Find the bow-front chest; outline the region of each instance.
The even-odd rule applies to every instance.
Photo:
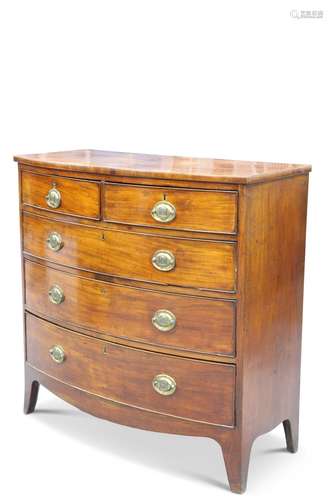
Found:
[[[302,308],[306,210],[309,166],[187,158],[82,150],[15,157],[19,164],[25,328],[25,412],[30,414],[35,408],[40,384],[82,410],[99,417],[123,424],[149,430],[214,438],[221,444],[231,490],[238,492],[245,490],[250,451],[254,439],[283,422],[289,452],[297,449]]]

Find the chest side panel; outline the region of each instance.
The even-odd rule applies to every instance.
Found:
[[[298,409],[301,342],[303,286],[308,179],[307,175],[290,178],[245,188],[244,198],[246,213],[242,230],[244,240],[241,246],[241,268],[240,279],[243,299],[240,303],[240,318],[238,334],[242,348],[242,413],[248,432],[255,436],[271,429],[284,420],[294,416]]]

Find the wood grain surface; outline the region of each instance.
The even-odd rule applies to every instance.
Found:
[[[23,241],[26,328],[25,413],[32,413],[37,401],[39,383],[44,385],[67,401],[94,415],[128,425],[150,430],[212,437],[221,445],[231,490],[240,493],[245,490],[252,444],[257,437],[283,423],[288,452],[297,452],[298,434],[302,311],[308,174],[312,167],[306,165],[228,161],[83,150],[17,157],[22,175],[21,229]],[[65,213],[43,210],[44,180],[63,183]],[[153,220],[150,209],[160,200],[170,201],[177,210],[175,221],[165,224]],[[151,317],[159,309],[167,309],[175,314],[177,321],[173,331],[162,333],[152,326]],[[152,388],[152,378],[159,373],[167,373],[176,380],[177,388],[173,396],[161,396]],[[176,266],[172,271],[162,272],[153,267],[151,259],[156,250],[168,250],[176,256]],[[62,287],[66,299],[58,306],[49,303],[48,290],[53,283]],[[49,249],[45,240],[53,230],[61,235],[64,245],[57,253]],[[62,345],[66,354],[65,362],[57,365],[50,357],[49,348],[56,344]],[[93,199],[83,209],[80,197],[88,185]],[[68,192],[76,200],[65,199]]]
[[[129,224],[161,227],[169,229],[178,229],[209,232],[235,234],[237,230],[237,212],[238,192],[228,191],[221,192],[200,190],[145,187],[116,184],[105,184],[104,191],[104,220]],[[157,222],[152,216],[151,212],[155,204],[165,200],[169,202],[176,208],[176,216],[174,220],[166,223]]]
[[[23,204],[47,211],[72,215],[93,219],[100,219],[100,185],[96,182],[77,180],[61,177],[38,175],[23,171],[22,174],[22,202]],[[61,193],[61,205],[57,208],[50,208],[46,201],[46,196],[51,188],[55,188]]]
[[[233,292],[236,287],[235,269],[236,265],[236,244],[231,242],[218,242],[172,238],[118,231],[106,230],[75,224],[68,224],[30,215],[24,214],[23,220],[24,240],[24,251],[28,253],[66,266],[70,266],[133,279],[187,287],[218,289]],[[176,256],[176,267],[172,271],[166,272],[155,269],[151,261],[155,252],[162,249],[171,251]],[[58,252],[54,252],[47,247],[46,241],[50,233],[56,231],[62,236],[64,247]]]
[[[297,177],[250,187],[247,192],[247,219],[243,236],[246,243],[244,254],[246,273],[246,280],[241,284],[244,288],[244,301],[241,308],[246,311],[246,321],[238,335],[244,335],[243,355],[243,399],[242,410],[246,420],[246,432],[255,437],[269,430],[286,419],[292,419],[294,429],[298,427],[300,365],[304,266],[308,176]]]
[[[201,353],[227,355],[232,356],[235,352],[235,303],[230,301],[206,299],[167,293],[151,292],[135,288],[114,285],[100,281],[88,279],[52,269],[26,260],[25,265],[26,295],[26,305],[27,309],[48,317],[53,321],[70,323],[74,326],[79,326],[116,337],[152,344],[156,347],[170,347],[193,352],[198,355]],[[176,327],[168,332],[159,331],[152,323],[152,318],[155,312],[162,309],[170,310],[176,317]],[[53,284],[58,284],[64,292],[65,300],[59,306],[51,303],[47,294]],[[203,328],[208,334],[203,335]]]
[[[265,162],[225,160],[202,158],[125,153],[85,149],[84,150],[68,151],[40,154],[16,155],[14,159],[22,164],[40,166],[54,170],[61,169],[99,174],[135,177],[145,177],[165,179],[186,180],[247,184],[305,173],[311,170],[310,165],[301,165]]]
[[[192,360],[178,357],[162,355],[126,347],[95,339],[66,330],[28,314],[26,320],[27,326],[27,361],[34,367],[70,385],[118,402],[169,415],[173,415],[190,420],[206,422],[211,424],[232,426],[234,422],[234,396],[235,366]],[[176,392],[170,396],[164,396],[153,390],[152,381],[157,374],[167,374],[174,378],[177,384]],[[64,350],[66,357],[64,362],[60,364],[53,362],[48,351],[53,345],[60,345]]]

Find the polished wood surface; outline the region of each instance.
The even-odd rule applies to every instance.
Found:
[[[232,426],[234,422],[234,391],[235,369],[233,365],[190,360],[183,358],[163,355],[130,348],[95,339],[66,330],[28,314],[26,319],[27,327],[27,361],[33,367],[70,385],[114,401],[160,413],[212,424]],[[165,373],[175,378],[177,385],[176,392],[169,396],[158,394],[153,388],[152,383],[154,376]],[[55,345],[61,345],[66,355],[65,361],[60,364],[53,362],[48,350]]]
[[[100,194],[99,217],[93,220],[80,213],[46,211],[35,203],[27,204],[22,193],[21,206],[24,293],[26,318],[25,413],[35,409],[40,384],[79,408],[99,417],[148,430],[211,437],[221,445],[231,491],[240,493],[245,490],[252,443],[257,437],[283,423],[288,452],[296,452],[298,440],[300,364],[306,210],[309,166],[121,154],[86,150],[19,157],[19,170],[32,198],[34,176],[96,185]],[[163,198],[175,205],[177,214],[173,222],[158,225],[151,216],[152,205]],[[151,382],[156,373],[167,373],[177,380],[177,391],[171,396],[161,396],[154,391]],[[177,320],[174,330],[162,333],[152,326],[151,317],[158,308],[174,312]],[[176,268],[163,273],[152,266],[151,257],[158,249],[171,250],[176,255]],[[66,361],[58,366],[50,357],[49,348],[56,342],[66,349]],[[66,297],[60,305],[50,304],[48,290],[52,284],[59,284]],[[52,230],[62,235],[64,246],[57,253],[49,249],[46,240]]]
[[[247,187],[245,192],[241,194],[242,202],[240,224],[242,242],[239,248],[239,273],[240,293],[243,297],[238,306],[237,344],[242,360],[238,365],[238,388],[236,402],[238,409],[237,421],[241,423],[241,435],[232,442],[234,457],[227,458],[228,475],[233,477],[236,491],[244,491],[246,487],[249,460],[253,442],[257,437],[271,430],[282,422],[285,430],[288,451],[294,452],[297,448],[298,436],[301,339],[305,239],[308,176],[304,175],[293,178]]]
[[[108,174],[120,176],[195,180],[200,181],[218,182],[247,184],[294,175],[305,173],[312,169],[309,165],[284,164],[280,163],[238,161],[215,159],[124,153],[94,150],[83,150],[59,152],[40,154],[16,155],[14,159],[22,164],[40,166],[47,168],[94,173],[99,174]]]
[[[152,344],[156,349],[170,347],[188,351],[197,354],[215,354],[231,356],[235,354],[235,303],[231,301],[206,299],[167,293],[151,292],[124,286],[120,286],[76,276],[28,261],[25,261],[26,293],[26,308],[34,313],[49,317],[51,321],[64,322],[75,327],[79,326],[116,337]],[[155,312],[161,309],[170,310],[176,317],[176,327],[168,332],[159,331],[152,325],[152,318]],[[58,284],[64,292],[65,300],[59,306],[51,303],[47,293],[53,284]],[[203,327],[208,331],[207,335],[202,335]]]
[[[131,233],[145,234],[147,233],[156,235],[180,238],[217,241],[228,241],[237,242],[238,238],[237,234],[229,233],[222,233],[203,231],[198,231],[186,229],[175,229],[166,225],[162,227],[158,226],[148,226],[100,220],[98,224],[90,219],[64,214],[57,213],[56,211],[49,211],[46,213],[37,208],[28,205],[24,205],[24,212],[39,216],[46,217],[53,220],[68,223],[74,223],[89,226],[96,226],[100,229],[122,231],[127,231]]]
[[[253,223],[245,228],[244,237],[247,247],[245,255],[246,279],[243,284],[244,290],[244,300],[243,307],[247,312],[247,321],[244,327],[243,366],[243,411],[247,418],[247,431],[255,437],[269,430],[285,419],[290,419],[295,429],[298,424],[300,363],[304,265],[305,233],[308,181],[307,175],[251,187],[247,194],[247,216]],[[269,213],[269,217],[262,218],[262,213]]]
[[[23,204],[47,211],[65,214],[74,215],[78,217],[83,217],[91,219],[100,219],[100,191],[99,183],[86,181],[69,179],[57,176],[37,175],[22,171],[22,200]],[[46,201],[46,196],[51,188],[55,188],[61,193],[61,205],[57,208],[50,208]]]
[[[185,239],[163,237],[146,234],[136,234],[124,231],[101,230],[96,227],[89,227],[76,224],[68,224],[24,214],[23,220],[24,238],[24,252],[65,265],[127,278],[174,285],[200,288],[217,289],[233,292],[236,287],[235,267],[236,263],[236,245],[231,242],[194,241]],[[172,271],[166,272],[155,269],[151,261],[155,252],[162,249],[170,250],[176,256],[176,267]],[[57,232],[63,237],[64,247],[58,252],[51,251],[45,242],[51,232]]]
[[[81,170],[75,169],[74,171],[70,170],[64,165],[56,167],[52,167],[42,164],[34,165],[19,163],[19,170],[36,174],[58,176],[84,180],[99,181],[103,183],[112,183],[146,187],[149,186],[192,189],[196,190],[201,189],[212,191],[238,191],[241,185],[237,183],[208,181],[192,180],[188,178],[184,179],[174,179],[151,177],[149,174],[138,177],[117,175],[113,173],[96,173],[91,170]]]
[[[237,214],[238,192],[215,192],[204,190],[172,189],[114,184],[105,184],[104,191],[104,210],[103,219],[115,222],[148,226],[208,232],[236,234],[237,229]],[[176,208],[176,216],[174,220],[166,223],[158,222],[152,217],[151,212],[155,204],[165,200],[169,202]]]

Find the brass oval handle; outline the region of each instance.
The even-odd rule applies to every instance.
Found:
[[[59,345],[54,345],[49,349],[49,353],[53,361],[59,364],[64,362],[66,357],[64,349]]]
[[[62,303],[65,299],[65,296],[63,291],[60,286],[56,285],[53,285],[49,290],[48,294],[50,302],[56,305],[58,305]]]
[[[176,263],[176,259],[174,255],[171,251],[167,250],[162,250],[162,249],[155,252],[152,258],[152,263],[155,268],[161,271],[170,271],[175,268]]]
[[[158,393],[164,396],[169,396],[173,394],[176,390],[176,382],[174,378],[166,374],[159,374],[154,377],[152,383],[154,390]]]
[[[176,317],[171,311],[163,309],[159,310],[157,310],[154,314],[152,318],[152,323],[154,327],[160,331],[164,332],[168,332],[172,330],[176,325]]]
[[[56,252],[62,249],[64,245],[63,240],[60,234],[56,232],[51,232],[48,237],[46,241],[47,241],[47,245],[49,249],[55,252]]]
[[[60,207],[61,203],[61,193],[55,188],[51,188],[45,198],[48,206],[51,208],[55,209]]]
[[[159,222],[166,223],[170,222],[175,219],[176,215],[176,209],[174,205],[169,202],[165,200],[156,203],[153,208],[151,212],[152,217],[157,221]]]

